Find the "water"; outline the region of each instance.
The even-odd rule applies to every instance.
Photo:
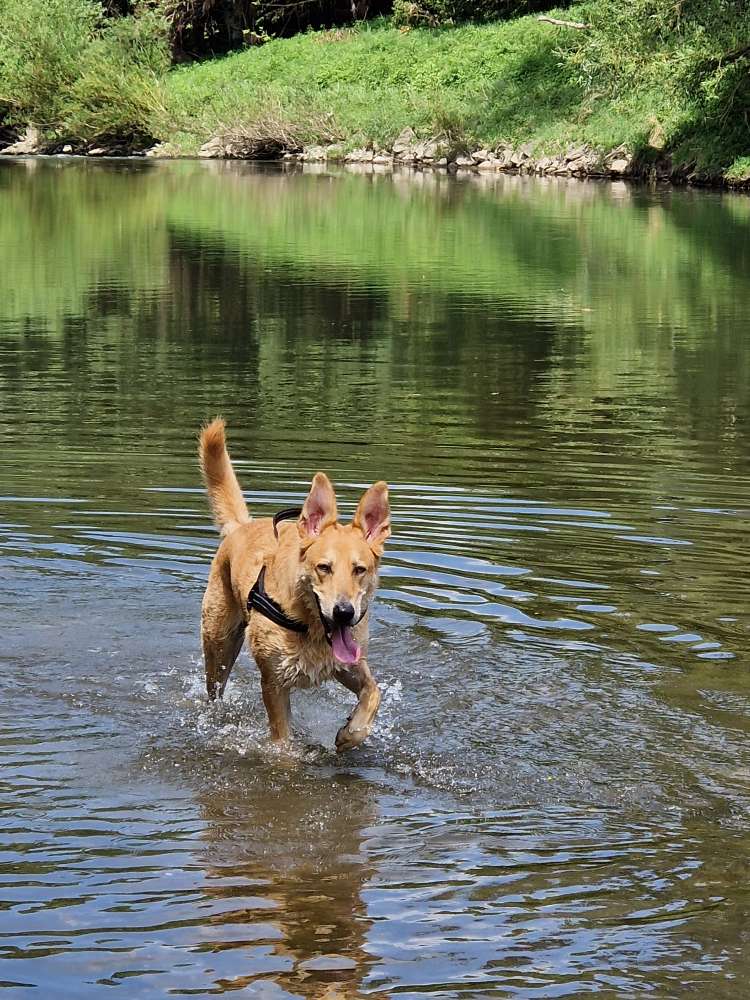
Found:
[[[744,997],[748,970],[750,763],[749,597],[750,201],[736,196],[524,179],[295,173],[218,163],[81,163],[60,159],[0,163],[0,622],[2,629],[0,979],[10,996],[101,997],[111,985],[130,998],[238,993],[263,998],[441,997]],[[376,733],[359,753],[337,758],[331,748],[352,696],[332,687],[294,697],[296,744],[288,756],[269,748],[255,669],[245,658],[235,667],[226,704],[209,708],[203,699],[197,614],[215,539],[193,457],[198,424],[221,411],[240,475],[256,514],[299,503],[316,468],[330,473],[348,514],[364,485],[388,478],[395,522],[373,632],[372,663],[385,695]]]

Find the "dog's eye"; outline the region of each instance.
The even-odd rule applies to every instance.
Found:
[[[366,572],[366,567],[358,565],[353,568],[354,575],[359,577],[363,576]]]
[[[317,571],[323,575],[328,574],[332,572],[332,568],[331,564],[325,563],[321,563],[316,566]]]

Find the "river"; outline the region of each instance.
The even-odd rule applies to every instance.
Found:
[[[743,997],[750,969],[748,863],[750,848],[750,200],[739,195],[504,176],[394,175],[207,162],[88,161],[52,157],[0,163],[0,738],[0,984],[9,995],[66,998],[190,996],[236,993],[266,1000],[384,998]],[[295,742],[287,754],[269,747],[256,670],[244,653],[221,706],[204,700],[198,629],[201,596],[216,541],[194,454],[199,424],[219,412],[226,418],[232,453],[253,512],[262,516],[301,502],[317,468],[333,478],[345,516],[368,483],[388,479],[394,520],[372,632],[371,663],[385,696],[374,735],[360,751],[337,757],[332,741],[352,698],[333,686],[294,695]]]

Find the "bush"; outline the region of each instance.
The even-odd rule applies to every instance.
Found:
[[[70,89],[70,98],[65,108],[64,125],[75,137],[86,140],[125,142],[131,149],[151,145],[153,125],[165,115],[161,82],[169,67],[169,57],[164,21],[149,11],[139,17],[127,17],[110,23],[93,38],[82,54],[78,75]]]
[[[102,17],[102,7],[91,0],[0,0],[0,102],[7,109],[10,119],[23,123],[31,121],[38,125],[53,128],[59,124],[70,88],[77,77],[82,48],[92,36]]]
[[[106,18],[101,4],[92,0],[0,0],[0,115],[6,122],[22,124],[31,123],[43,129],[49,139],[61,138],[86,141],[115,140],[137,145],[148,142],[150,123],[162,112],[161,80],[169,64],[164,21],[151,11],[113,20]]]
[[[750,105],[750,41],[745,0],[685,0],[677,5],[671,0],[594,0],[585,11],[593,29],[580,33],[578,46],[568,52],[569,64],[577,74],[579,83],[587,90],[622,100],[621,95],[648,95],[652,113],[652,122],[644,122],[644,147],[650,126],[657,127],[668,147],[675,151],[678,159],[696,159],[709,168],[748,151],[746,110]]]

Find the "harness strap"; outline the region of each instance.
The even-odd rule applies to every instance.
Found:
[[[259,575],[248,596],[247,605],[248,612],[256,611],[280,627],[297,633],[306,634],[309,630],[309,625],[287,616],[279,604],[266,593],[264,584],[266,565],[261,568]]]
[[[277,540],[279,539],[278,528],[278,522],[283,520],[296,519],[302,514],[303,508],[298,507],[284,509],[278,512],[274,515],[272,520],[274,533]]]

